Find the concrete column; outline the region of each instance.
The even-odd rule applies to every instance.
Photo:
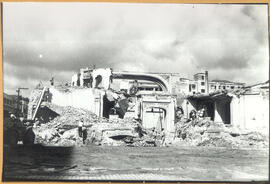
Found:
[[[168,106],[167,111],[167,123],[166,121],[167,125],[167,131],[170,132],[175,132],[175,128],[174,123],[175,119],[173,118],[175,118],[175,114],[174,103],[170,103]]]

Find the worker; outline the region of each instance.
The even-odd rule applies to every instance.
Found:
[[[20,117],[18,123],[17,123],[19,127],[22,127],[24,124],[24,117]]]
[[[175,115],[176,117],[176,122],[181,120],[184,114],[184,112],[182,108],[183,107],[177,107]]]
[[[89,87],[92,88],[93,86],[93,77],[91,73],[90,74],[89,83]]]
[[[119,116],[119,118],[123,119],[126,112],[127,112],[129,105],[129,100],[123,95],[122,95],[115,106],[116,112]]]
[[[166,145],[165,142],[165,132],[164,128],[162,128],[161,135],[161,146],[165,146]]]
[[[53,76],[50,80],[51,87],[52,86],[54,86],[54,78]]]
[[[130,96],[131,95],[135,95],[138,91],[138,82],[139,81],[135,80],[129,91]]]
[[[154,143],[154,146],[156,146],[156,144],[157,132],[154,127],[152,130],[152,135]]]
[[[189,113],[189,119],[191,120],[195,120],[196,118],[196,112],[197,111],[193,110]]]
[[[90,143],[94,143],[96,134],[95,131],[96,130],[92,130],[90,138]]]
[[[82,137],[82,129],[84,124],[84,120],[82,117],[78,124],[78,129],[79,137]]]
[[[83,144],[85,144],[85,140],[87,139],[87,131],[86,126],[85,128],[83,125],[82,130]]]
[[[206,117],[206,108],[204,105],[198,112],[198,117],[201,118]]]
[[[10,117],[13,121],[14,120],[16,119],[16,116],[13,114],[11,114]]]

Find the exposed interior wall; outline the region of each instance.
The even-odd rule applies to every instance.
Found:
[[[94,113],[99,116],[102,116],[103,110],[103,99],[104,91],[103,91],[96,89],[91,88],[79,89],[74,89],[73,91],[64,93],[58,90],[53,87],[52,86],[49,90],[52,96],[52,103],[61,106],[71,106],[77,108],[83,108],[93,112]]]
[[[258,94],[254,94],[250,95],[243,95],[238,98],[239,97],[234,97],[231,104],[231,112],[232,124],[237,127],[253,131],[254,130],[256,130],[268,132],[269,130],[269,99],[263,97],[262,95]]]
[[[229,101],[225,101],[217,100],[219,101],[215,101],[215,116],[214,121],[217,122],[223,122],[225,124],[231,124],[231,122],[230,103]]]

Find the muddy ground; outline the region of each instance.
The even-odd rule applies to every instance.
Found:
[[[98,146],[53,147],[37,145],[29,147],[20,145],[13,147],[4,146],[4,156],[3,179],[6,181],[53,180],[74,180],[112,180],[127,180],[131,181],[138,180],[165,181],[175,180],[188,181],[195,181],[199,180],[206,181],[246,181],[259,180],[261,181],[268,180],[268,166],[269,162],[268,157],[268,149],[264,148],[258,149],[234,149],[214,147],[120,147]]]

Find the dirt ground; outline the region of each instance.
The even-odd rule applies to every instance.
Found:
[[[237,149],[201,147],[118,147],[100,146],[52,147],[37,145],[30,147],[20,145],[15,147],[4,147],[3,181],[42,180],[74,180],[128,180],[132,181],[136,180],[173,181],[177,180],[186,181],[247,181],[258,180],[263,181],[268,180],[268,167],[269,163],[268,156],[268,149]]]

